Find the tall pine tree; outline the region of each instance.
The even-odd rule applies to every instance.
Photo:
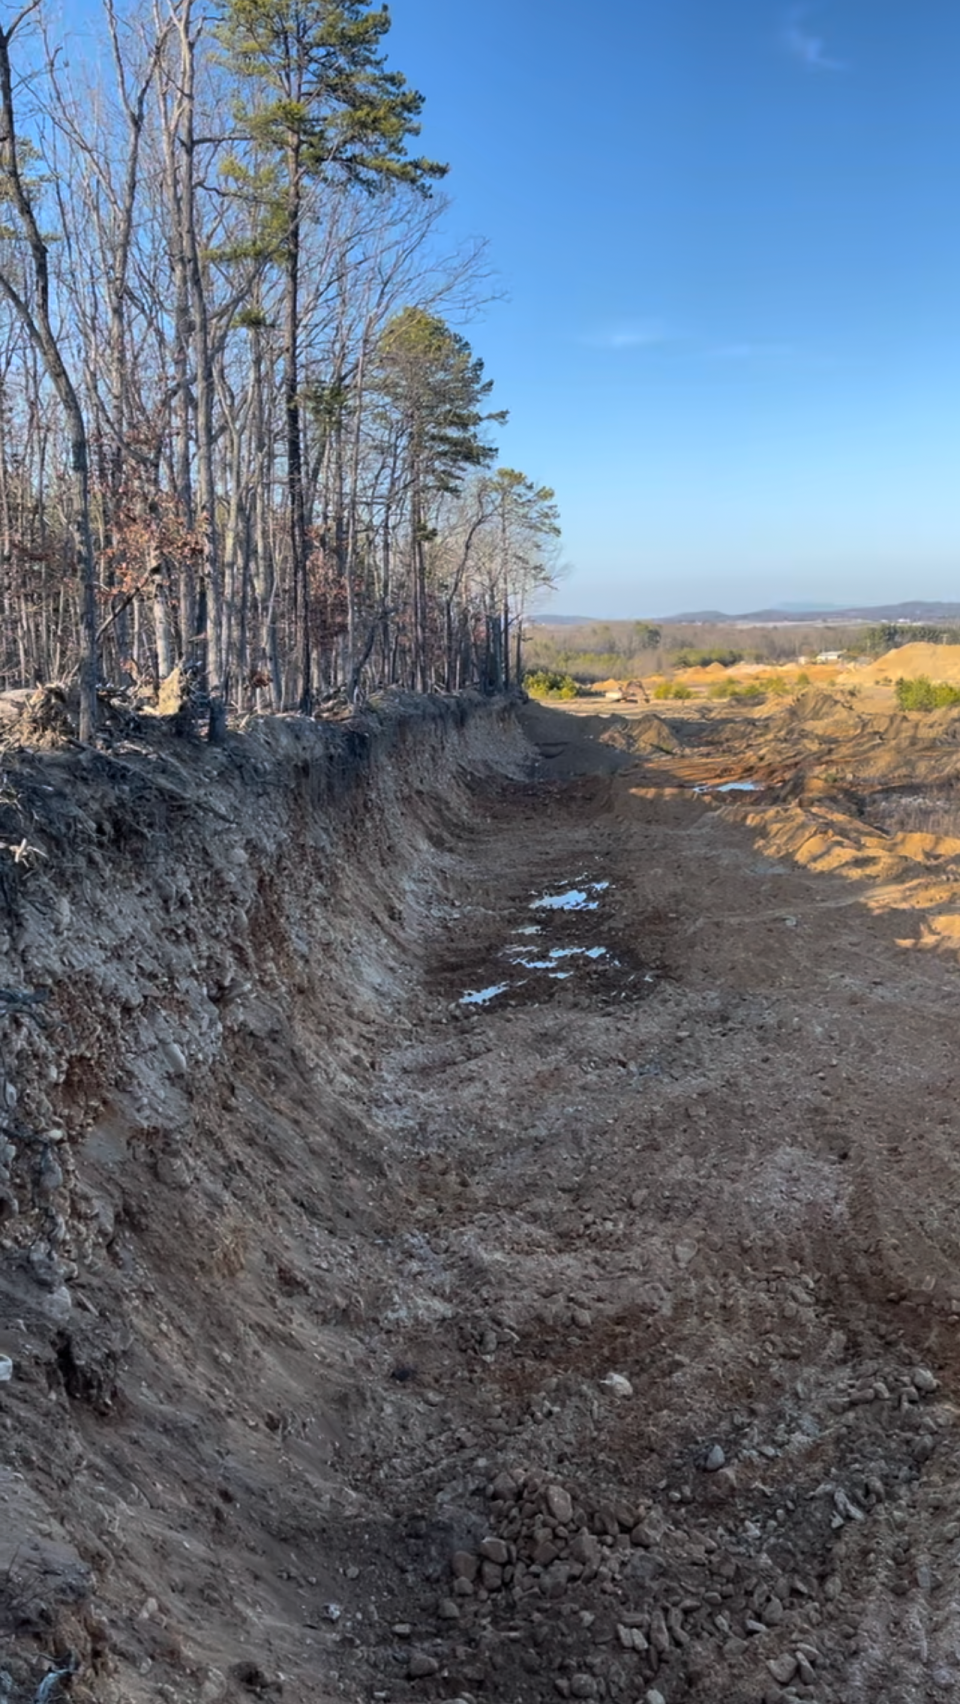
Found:
[[[237,114],[242,134],[273,166],[275,183],[274,220],[285,283],[283,365],[292,582],[300,627],[301,667],[300,707],[309,714],[313,699],[309,604],[308,537],[304,476],[299,329],[301,258],[309,185],[318,182],[350,182],[371,193],[401,183],[423,192],[447,167],[407,154],[408,141],[418,134],[423,97],[397,72],[387,70],[381,46],[391,24],[387,8],[371,10],[367,0],[226,0],[218,33],[231,65],[243,80],[247,92]]]
[[[411,573],[414,598],[414,683],[419,691],[428,687],[427,596],[424,546],[428,535],[427,508],[431,494],[456,492],[466,471],[489,464],[497,452],[480,433],[485,422],[504,423],[507,413],[482,411],[494,383],[483,378],[483,361],[474,355],[468,342],[438,317],[420,308],[406,308],[386,326],[380,340],[374,386],[386,403],[407,470]]]

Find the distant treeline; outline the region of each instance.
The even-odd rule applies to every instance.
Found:
[[[878,656],[907,643],[960,643],[960,631],[957,627],[887,623],[859,627],[791,624],[787,626],[734,628],[721,623],[670,623],[661,625],[646,621],[612,621],[579,626],[538,624],[529,629],[525,649],[525,668],[571,675],[581,684],[690,667],[704,667],[716,662],[728,667],[744,662],[780,664],[834,650],[850,657]]]
[[[851,652],[866,630],[847,627],[804,626],[740,628],[718,623],[673,623],[661,625],[643,621],[614,621],[577,626],[537,624],[528,630],[525,651],[526,669],[568,673],[585,685],[607,678],[623,678],[681,667],[704,666],[718,660],[726,666],[745,661],[784,663],[828,649]],[[918,629],[902,630],[916,636]],[[884,643],[876,654],[891,646]]]
[[[867,627],[846,645],[847,654],[879,656],[892,649],[911,643],[960,644],[960,628],[949,626],[893,623],[884,623]]]

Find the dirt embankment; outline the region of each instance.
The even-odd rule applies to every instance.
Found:
[[[217,752],[130,738],[107,756],[49,753],[10,764],[3,793],[5,1146],[0,1349],[14,1364],[0,1391],[0,1685],[22,1704],[55,1659],[77,1700],[238,1704],[245,1700],[540,1704],[558,1697],[628,1704],[926,1704],[960,1689],[960,1556],[957,1544],[960,1217],[956,1130],[957,963],[903,867],[830,866],[784,837],[810,817],[899,835],[905,798],[873,769],[876,732],[854,704],[762,715],[725,708],[589,720],[538,707],[523,717],[453,707],[326,732],[291,721],[263,725]],[[926,719],[913,766],[942,789],[955,763],[954,725]],[[887,747],[903,766],[906,719]]]
[[[305,1621],[330,1629],[322,1604],[343,1594],[340,1561],[327,1524],[354,1500],[340,1463],[369,1374],[363,1317],[390,1282],[375,1246],[389,1231],[402,1183],[396,1160],[370,1130],[370,1098],[384,1036],[401,1037],[418,948],[444,881],[442,845],[470,817],[470,789],[494,762],[499,775],[526,750],[512,719],[482,704],[400,709],[339,729],[288,719],[258,722],[220,751],[169,738],[147,721],[109,754],[63,750],[8,756],[0,799],[0,1034],[0,1351],[13,1365],[0,1390],[0,1692],[11,1676],[16,1699],[34,1696],[39,1653],[83,1662],[74,1697],[215,1699],[240,1684],[225,1668],[268,1664],[272,1626],[296,1625],[296,1651],[285,1653],[287,1698],[317,1698],[317,1639],[303,1633]]]

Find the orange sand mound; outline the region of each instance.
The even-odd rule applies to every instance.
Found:
[[[876,681],[925,676],[935,682],[960,685],[960,645],[935,644],[918,642],[894,649],[866,667],[856,669],[855,678],[859,681]]]

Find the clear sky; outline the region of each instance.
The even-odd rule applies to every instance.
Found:
[[[449,161],[454,230],[488,235],[507,296],[467,331],[512,419],[500,439],[502,460],[557,488],[569,572],[553,608],[596,616],[663,614],[694,608],[748,609],[782,601],[877,602],[916,597],[960,599],[960,7],[955,0],[835,0],[792,6],[772,0],[611,0],[591,8],[575,0],[392,0],[391,61],[426,95],[422,150]]]

